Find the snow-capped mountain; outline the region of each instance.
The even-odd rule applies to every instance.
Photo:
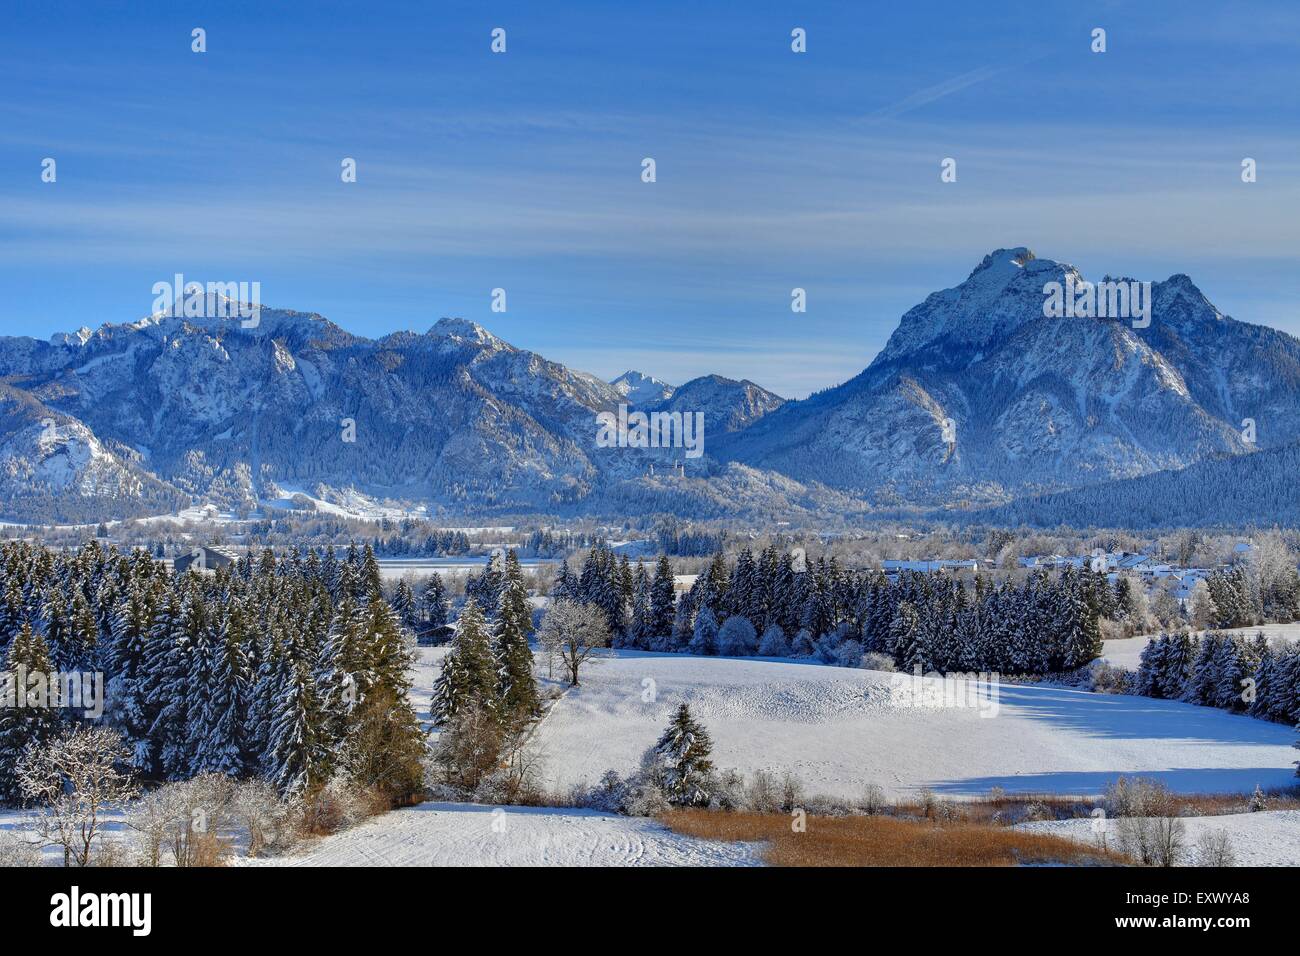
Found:
[[[472,321],[444,318],[425,333],[399,332],[374,340],[351,335],[319,315],[263,307],[258,322],[157,316],[54,336],[49,341],[0,337],[0,481],[6,519],[85,520],[166,511],[192,498],[232,507],[303,491],[320,498],[361,496],[429,506],[432,513],[624,513],[632,506],[699,516],[735,513],[863,513],[870,505],[986,503],[1182,467],[1213,455],[1242,455],[1300,439],[1300,340],[1223,316],[1183,274],[1152,285],[1149,327],[1118,319],[1045,317],[1044,283],[1082,280],[1076,269],[1018,248],[993,252],[959,286],[934,294],[906,313],[886,346],[861,375],[803,401],[786,401],[751,382],[706,375],[675,388],[633,371],[609,383],[506,343]],[[704,413],[704,456],[686,461],[681,448],[600,447],[597,416],[628,404],[641,411]]]
[[[669,460],[683,458],[683,449],[598,448],[598,412],[615,412],[628,398],[614,385],[517,348],[463,319],[442,319],[426,333],[399,332],[374,341],[351,335],[318,315],[263,308],[257,326],[244,329],[239,320],[157,317],[54,337],[49,341],[0,339],[0,373],[13,383],[11,401],[53,416],[80,439],[74,454],[49,455],[18,428],[6,440],[3,463],[11,482],[38,485],[55,504],[31,516],[16,492],[5,515],[19,521],[81,518],[90,487],[106,518],[139,514],[144,501],[202,499],[233,506],[286,497],[285,489],[303,489],[321,498],[372,498],[431,505],[451,511],[563,511],[599,500],[605,491],[650,477],[655,461],[664,480],[673,480]],[[771,400],[746,383],[724,383],[710,394],[719,407],[690,407],[706,413],[706,423],[741,421]]]
[[[169,511],[184,505],[188,498],[139,467],[137,455],[127,448],[108,448],[81,422],[47,408],[21,392],[0,385],[0,501],[4,501],[3,515],[28,520],[92,521],[107,516],[138,516]]]
[[[714,454],[803,480],[815,479],[851,492],[913,501],[992,498],[1099,482],[1181,467],[1214,453],[1241,454],[1300,438],[1300,341],[1276,330],[1239,322],[1219,313],[1183,274],[1152,284],[1150,325],[1142,329],[1123,319],[1044,316],[1045,284],[1084,281],[1073,266],[1035,257],[1028,249],[999,249],[985,258],[961,285],[934,294],[905,314],[886,346],[865,371],[844,384],[800,402],[789,403],[740,432],[725,436]],[[1254,444],[1248,441],[1248,419],[1255,422]]]
[[[652,404],[671,398],[675,391],[675,387],[635,370],[628,370],[610,383],[619,391],[630,405],[641,406]]]
[[[742,430],[785,403],[785,399],[747,380],[738,381],[717,375],[707,375],[693,379],[676,389],[672,395],[652,405],[652,410],[689,412],[699,410],[705,413],[706,435],[710,436]]]

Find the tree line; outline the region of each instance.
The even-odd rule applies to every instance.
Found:
[[[768,546],[756,555],[746,548],[731,563],[719,552],[678,601],[674,601],[674,578],[667,557],[660,556],[652,571],[604,548],[591,548],[576,575],[565,561],[558,573],[551,596],[597,607],[605,616],[615,647],[734,656],[815,656],[832,663],[860,667],[864,653],[887,653],[900,668],[942,671],[992,670],[1006,673],[1039,674],[1078,668],[1099,656],[1102,645],[1100,620],[1129,614],[1135,604],[1129,581],[1111,586],[1100,573],[1070,567],[1055,575],[1035,571],[1021,584],[907,571],[896,576],[841,567],[835,559],[819,559],[800,570],[800,558]]]
[[[1139,668],[1131,684],[1131,691],[1142,696],[1176,700],[1238,712],[1263,719],[1289,723],[1300,723],[1300,647],[1294,643],[1271,644],[1261,631],[1252,638],[1210,630],[1199,636],[1187,632],[1163,633],[1148,643],[1142,652]]]

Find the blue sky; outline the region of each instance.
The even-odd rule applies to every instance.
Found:
[[[791,397],[838,383],[866,366],[906,310],[931,291],[959,283],[990,249],[1023,244],[1099,277],[1107,272],[1157,280],[1184,271],[1229,315],[1300,331],[1300,4],[1102,3],[618,3],[33,3],[8,11],[0,42],[0,333],[37,335],[137,318],[151,311],[153,284],[181,271],[189,280],[260,281],[264,304],[320,312],[359,335],[428,327],[445,314],[474,319],[509,341],[608,378],[631,366],[675,383],[708,372],[748,378]],[[958,182],[940,183],[939,161],[957,158]],[[808,313],[790,312],[790,289],[807,289]],[[791,28],[806,28],[808,53],[790,52]],[[490,289],[507,289],[508,312],[490,312]],[[342,158],[358,160],[358,183],[340,182]],[[1090,30],[1107,29],[1107,53],[1090,53]],[[1259,182],[1240,182],[1240,161],[1257,159]],[[58,160],[57,183],[39,181],[44,156]],[[490,53],[492,28],[507,30],[507,53]],[[207,53],[190,52],[192,28],[207,30]],[[641,160],[656,159],[658,182],[641,182]]]

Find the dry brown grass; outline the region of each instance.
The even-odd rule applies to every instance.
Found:
[[[790,815],[680,809],[664,816],[664,823],[676,832],[699,838],[724,841],[767,842],[762,858],[775,866],[1007,866],[1038,863],[1057,863],[1071,865],[1121,865],[1133,862],[1125,856],[1054,836],[974,823],[956,822],[943,824],[885,816],[807,817],[805,832],[794,832]]]
[[[953,819],[958,822],[994,825],[1038,819],[1067,819],[1089,816],[1091,811],[1100,802],[1083,800],[1051,794],[1014,794],[959,801],[935,799],[929,807],[922,801],[910,801],[891,804],[888,811],[891,815],[902,817]]]
[[[1251,798],[1249,794],[1232,793],[1228,794],[1196,794],[1190,795],[1174,794],[1173,799],[1179,816],[1209,816],[1247,812]],[[1275,788],[1265,791],[1267,810],[1291,810],[1300,809],[1300,787]]]

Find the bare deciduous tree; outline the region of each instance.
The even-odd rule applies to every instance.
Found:
[[[1236,866],[1236,856],[1228,833],[1225,829],[1219,828],[1204,832],[1198,842],[1195,861],[1198,866],[1213,867]]]
[[[1186,857],[1185,825],[1178,815],[1177,802],[1169,788],[1157,781],[1140,778],[1129,779],[1121,777],[1107,790],[1107,804],[1117,816],[1116,829],[1121,849],[1144,865],[1169,867],[1180,865]]]
[[[46,843],[63,848],[65,865],[85,866],[90,863],[95,842],[103,833],[105,812],[124,804],[136,795],[139,788],[127,766],[132,754],[119,732],[106,727],[76,726],[59,736],[25,753],[17,769],[19,784],[25,796],[36,804],[35,830]]]
[[[539,641],[550,657],[559,656],[568,674],[570,684],[578,687],[580,667],[610,643],[610,630],[604,614],[598,607],[561,599],[554,602],[546,613],[538,633]]]

